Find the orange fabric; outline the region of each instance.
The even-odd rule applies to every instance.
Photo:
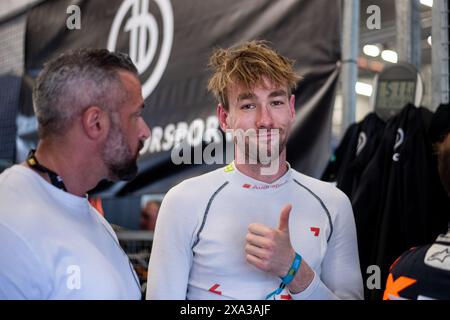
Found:
[[[383,300],[390,300],[388,294],[393,295],[391,296],[399,297],[399,292],[403,290],[417,282],[417,280],[408,277],[402,276],[398,277],[395,281],[392,274],[393,273],[390,273],[387,280],[385,292],[384,293]]]
[[[102,201],[100,197],[95,197],[97,198],[89,198],[89,201],[92,206],[103,216],[104,216],[104,212],[102,206]]]

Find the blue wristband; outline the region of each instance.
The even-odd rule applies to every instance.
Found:
[[[295,253],[295,256],[291,266],[286,276],[285,276],[281,278],[282,282],[284,285],[288,285],[294,278],[300,267],[302,261],[302,257],[297,253]]]
[[[281,294],[281,293],[284,289],[294,278],[300,267],[302,261],[302,257],[297,253],[295,253],[295,256],[291,266],[286,276],[282,277],[281,278],[282,281],[279,287],[275,290],[266,296],[266,300],[270,299],[273,296]]]

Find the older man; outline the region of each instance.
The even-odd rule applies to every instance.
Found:
[[[101,179],[126,180],[133,178],[137,172],[136,162],[140,148],[150,132],[141,115],[144,104],[136,68],[127,55],[102,50],[86,49],[66,53],[47,63],[38,78],[33,93],[33,104],[38,123],[40,141],[36,150],[31,151],[26,162],[13,166],[0,174],[0,298],[7,299],[139,299],[141,295],[139,282],[127,256],[121,248],[111,227],[88,202],[86,192],[94,187]]]

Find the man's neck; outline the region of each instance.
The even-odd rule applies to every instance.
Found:
[[[286,173],[288,169],[288,165],[286,161],[286,153],[287,152],[283,151],[278,158],[272,161],[271,165],[264,165],[260,163],[253,164],[245,163],[238,163],[238,161],[235,161],[235,165],[238,170],[245,175],[256,180],[266,183],[271,183],[277,180],[281,177]]]
[[[61,147],[55,144],[40,142],[35,153],[35,158],[38,160],[39,164],[51,170],[61,177],[68,193],[83,197],[91,189],[96,186],[100,178],[96,177],[95,172],[92,166],[89,166],[88,162],[74,152],[64,152],[67,148],[67,144],[65,147]],[[34,171],[43,177],[47,182],[52,183],[48,175],[47,174],[36,170]],[[24,166],[30,167],[25,161]]]

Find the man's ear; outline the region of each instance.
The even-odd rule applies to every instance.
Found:
[[[100,107],[96,106],[90,106],[83,112],[82,117],[82,126],[86,135],[92,140],[96,140],[106,136],[109,130],[110,125],[110,121],[109,117],[106,112],[101,109]]]
[[[292,94],[290,97],[289,102],[289,106],[292,119],[295,119],[296,112],[295,109],[295,95]]]
[[[228,128],[229,130],[228,119],[228,112],[223,105],[224,104],[219,103],[217,107],[217,117],[219,121],[220,128],[225,132]]]

